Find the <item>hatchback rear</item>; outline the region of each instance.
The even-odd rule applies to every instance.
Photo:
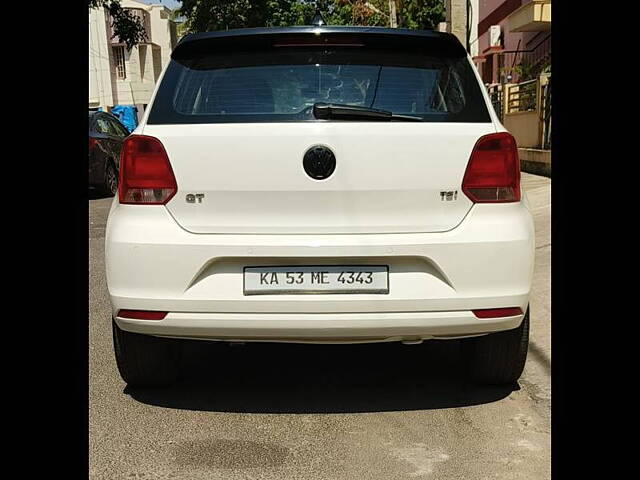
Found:
[[[113,313],[116,356],[122,377],[130,384],[164,384],[176,377],[181,339],[334,343],[398,341],[414,343],[427,339],[461,339],[475,379],[496,383],[517,381],[525,362],[528,336],[528,301],[533,269],[533,222],[521,189],[516,143],[498,121],[465,50],[453,36],[443,33],[365,28],[302,28],[227,31],[186,36],[176,47],[142,122],[122,147],[119,193],[109,215],[106,237],[107,278]]]

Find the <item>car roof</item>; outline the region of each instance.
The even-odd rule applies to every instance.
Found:
[[[89,116],[88,121],[90,130],[93,126],[95,118],[99,116],[105,116],[115,121],[121,125],[122,127],[126,129],[124,125],[117,117],[110,113],[105,111],[95,111],[89,110]]]
[[[115,120],[121,123],[119,119],[114,115],[109,112],[105,111],[95,111],[89,110],[89,118],[94,117],[98,115],[103,115]]]
[[[430,30],[420,30],[397,28],[350,26],[296,26],[288,27],[250,28],[225,30],[188,34],[181,38],[172,53],[172,58],[177,53],[182,53],[202,41],[219,41],[238,39],[258,42],[262,39],[266,40],[274,37],[292,35],[330,35],[339,34],[360,35],[364,38],[382,40],[382,39],[416,43],[422,43],[426,40],[433,39],[442,45],[454,50],[459,54],[464,53],[466,56],[466,51],[455,35],[449,33]]]

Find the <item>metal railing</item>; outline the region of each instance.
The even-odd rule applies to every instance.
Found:
[[[551,150],[552,97],[551,86],[551,74],[544,74],[535,79],[515,84],[497,84],[487,85],[487,90],[491,101],[496,113],[507,128],[510,115],[524,113],[533,114],[533,118],[537,119],[537,123],[529,124],[531,128],[537,128],[537,142],[535,148],[546,150]]]
[[[503,120],[504,104],[504,97],[503,86],[500,84],[494,84],[487,87],[489,97],[495,111],[501,122]]]
[[[528,112],[537,110],[537,100],[538,80],[535,79],[524,82],[507,86],[507,98],[506,113]]]
[[[550,60],[551,52],[551,36],[550,33],[547,37],[530,50],[506,50],[497,54],[498,68],[498,72],[508,72],[511,76],[511,81],[516,82],[528,76],[536,76],[540,74],[543,66],[546,62]],[[507,73],[504,73],[505,78]]]

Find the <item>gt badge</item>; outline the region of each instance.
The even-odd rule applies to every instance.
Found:
[[[198,203],[202,203],[202,201],[205,195],[200,193],[196,194],[187,194],[186,197],[186,201],[189,203]]]

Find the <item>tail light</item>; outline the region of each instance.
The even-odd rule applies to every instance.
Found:
[[[89,137],[88,148],[90,152],[96,145],[97,141],[95,138]]]
[[[133,204],[164,205],[177,193],[177,184],[166,152],[162,144],[157,138],[140,135],[133,135],[126,138],[123,143],[120,163],[119,200],[121,204]]]
[[[511,134],[504,132],[484,136],[479,139],[473,149],[464,177],[461,190],[475,203],[491,203],[514,202],[520,201],[520,168],[516,142]]]

